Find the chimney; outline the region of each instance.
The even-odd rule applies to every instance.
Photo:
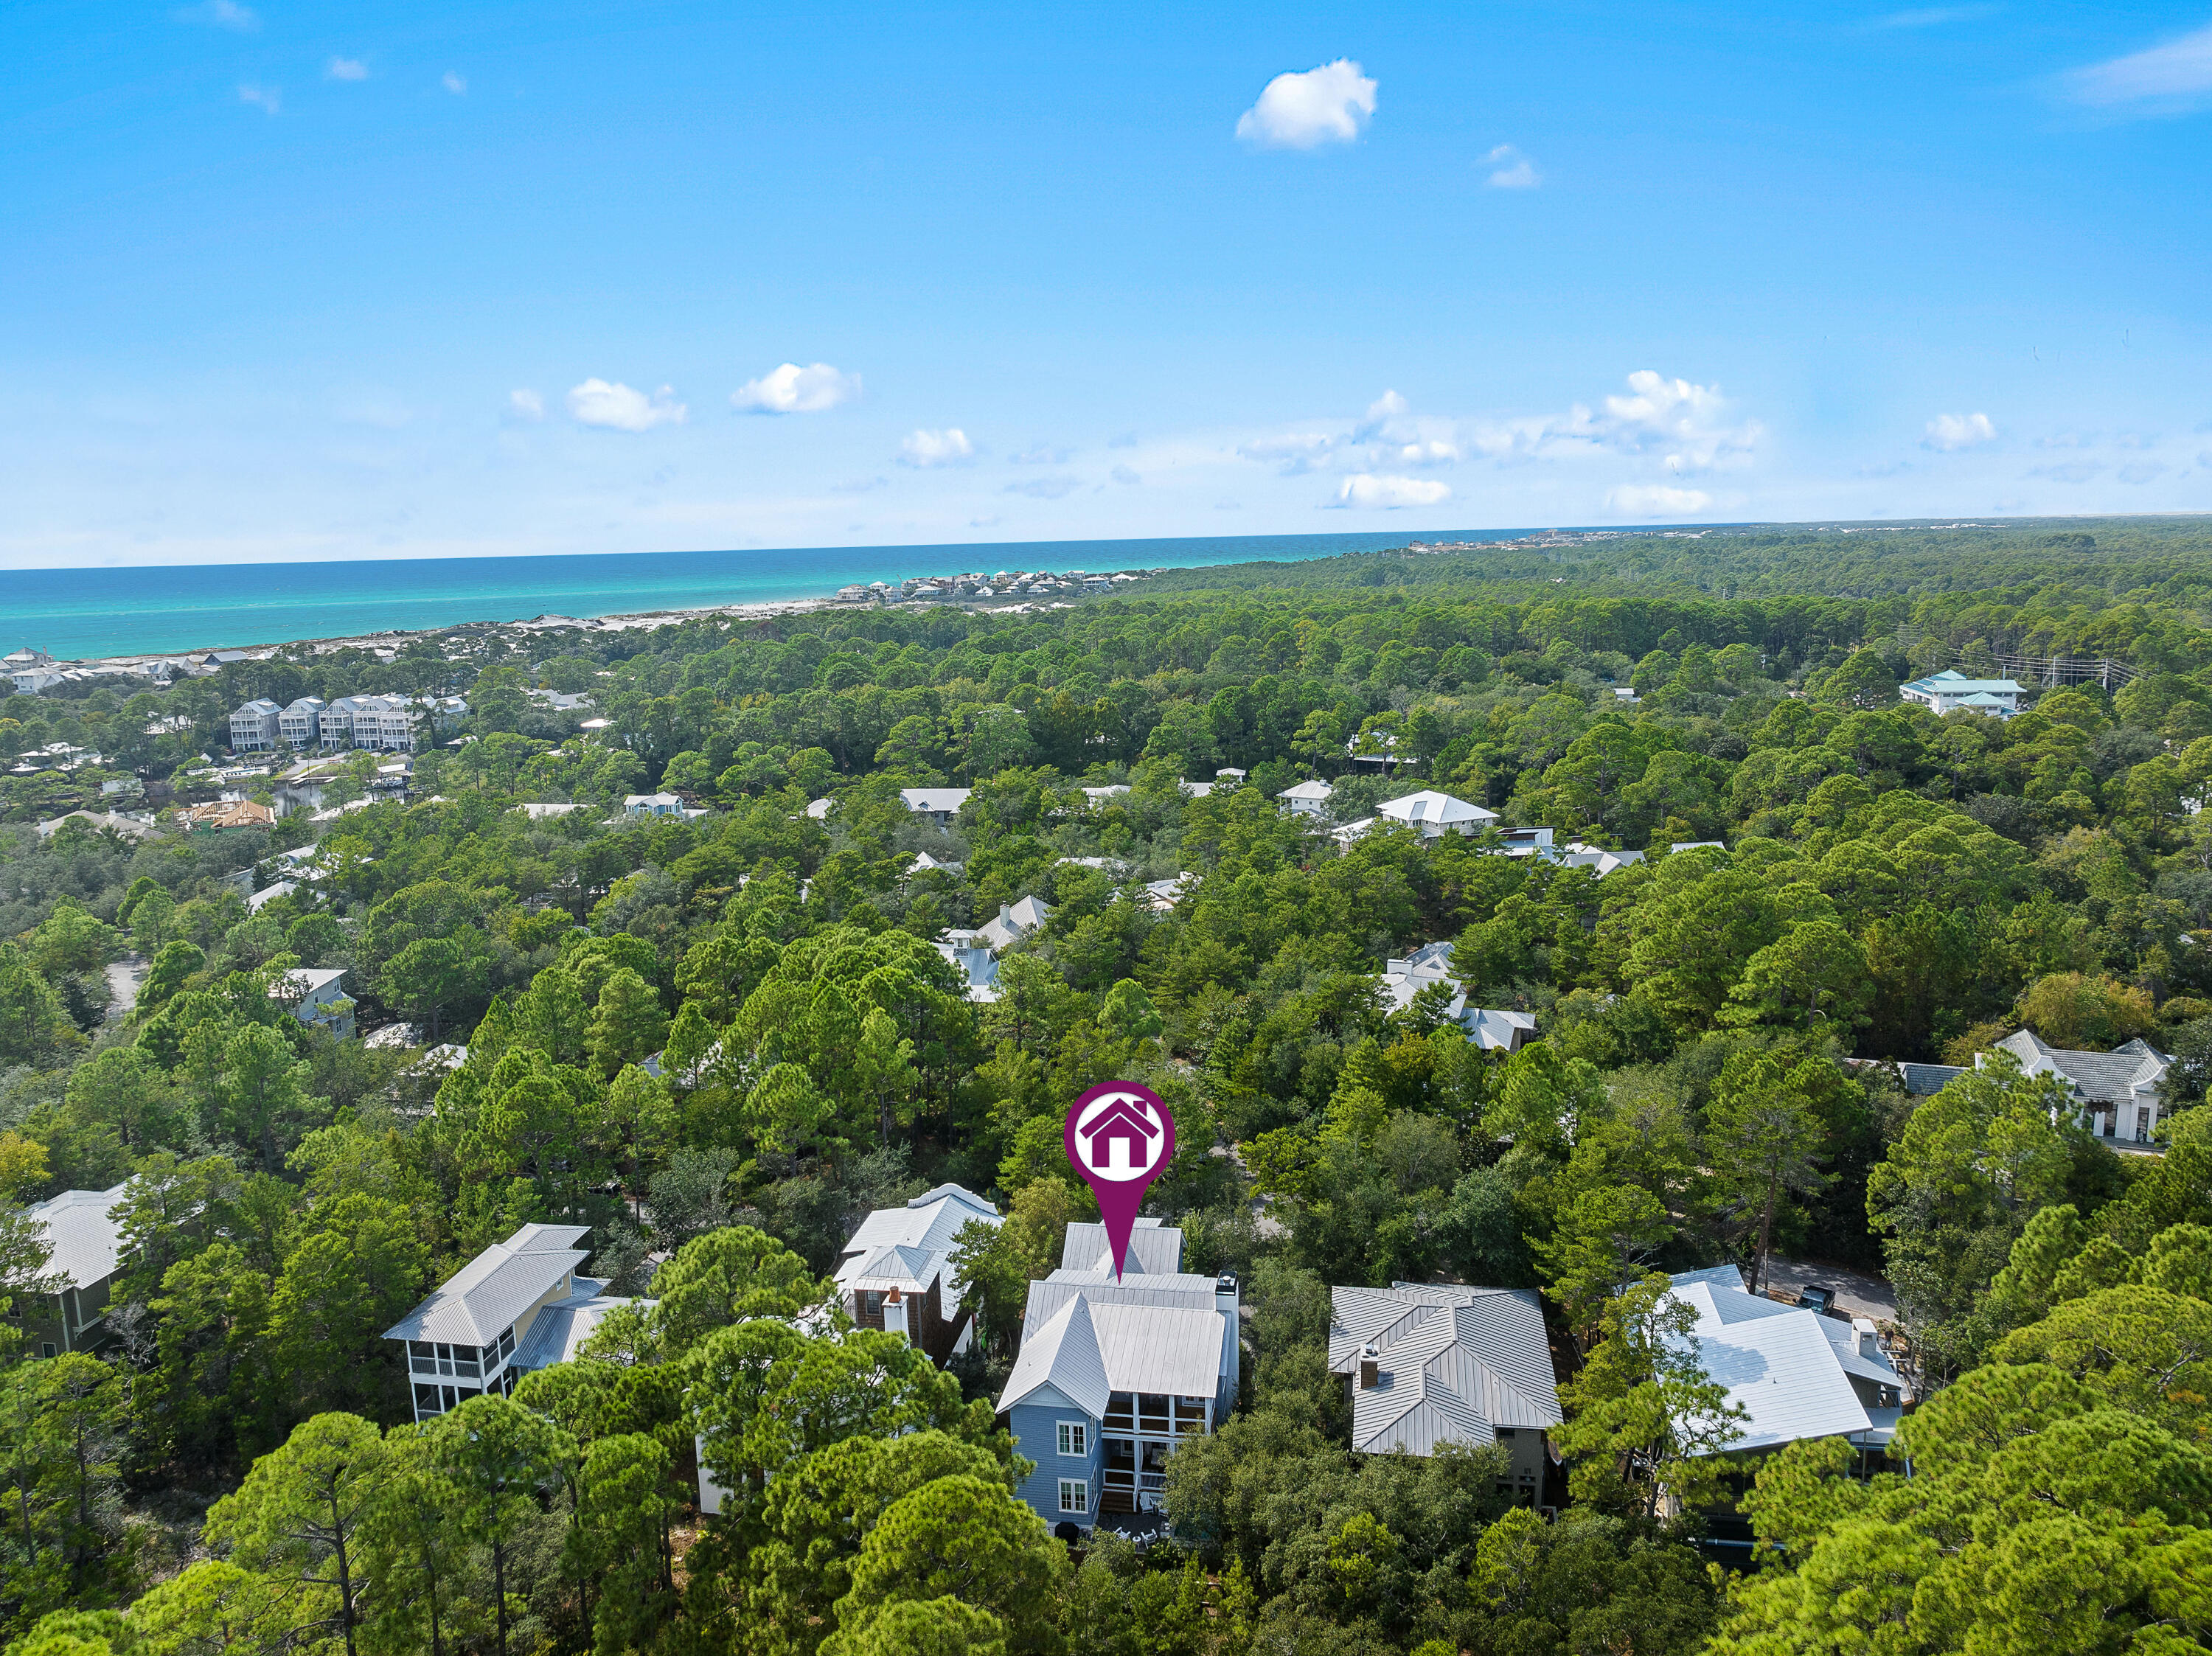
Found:
[[[1872,1359],[1880,1356],[1878,1333],[1873,1320],[1862,1317],[1854,1319],[1852,1324],[1856,1351],[1863,1357]]]
[[[1362,1345],[1359,1354],[1359,1390],[1375,1389],[1379,1381],[1379,1353],[1373,1344]]]

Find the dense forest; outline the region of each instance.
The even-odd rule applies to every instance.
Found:
[[[1776,531],[1178,573],[1117,597],[1025,612],[904,605],[411,646],[395,658],[292,651],[130,698],[104,688],[0,702],[0,752],[97,747],[106,770],[11,779],[0,845],[0,1633],[11,1656],[298,1650],[981,1656],[1744,1652],[2212,1652],[2212,534],[2185,524],[1859,532]],[[1068,1549],[1012,1493],[1024,1465],[991,1409],[1018,1351],[1025,1291],[1093,1206],[1060,1150],[1068,1102],[1117,1077],[1170,1101],[1180,1149],[1146,1209],[1185,1232],[1185,1270],[1240,1277],[1249,1361],[1236,1414],[1170,1460],[1165,1536]],[[1562,1356],[1564,1505],[1542,1515],[1498,1495],[1496,1451],[1359,1457],[1327,1351],[1330,1286],[1403,1280],[1540,1289]],[[1887,1469],[1868,1479],[1837,1439],[1729,1458],[1709,1380],[1680,1362],[1662,1273],[1777,1255],[1887,1280],[1922,1388]],[[458,690],[474,712],[390,798],[358,766],[331,796],[359,807],[226,833],[33,823],[101,775],[160,784],[204,763],[247,697]],[[477,1252],[533,1219],[592,1226],[592,1275],[654,1302],[609,1317],[580,1356],[418,1427],[389,1325]],[[957,1180],[1010,1216],[963,1247],[982,1339],[951,1368],[842,1317],[823,1279],[863,1214]],[[2158,1143],[2122,1156],[2002,1053],[1923,1098],[1900,1064],[1965,1065],[2023,1026],[2057,1046],[2106,1052],[2138,1037],[2172,1056]],[[123,1264],[100,1350],[39,1356],[24,1336],[50,1283],[35,1204],[125,1183]],[[1504,853],[1495,834],[1334,834],[1413,788],[1436,788],[1570,841],[1648,853],[1610,872]],[[1533,1014],[1540,1038],[1509,1055],[1478,1048],[1433,990],[1389,1010],[1384,962],[1443,940],[1471,1004]],[[2023,655],[2119,663],[2035,682],[2010,719],[1901,701],[1901,682]],[[1049,906],[981,1001],[933,943],[1029,895]],[[295,968],[344,968],[364,1041],[292,1017],[281,989]],[[906,809],[902,787],[972,789],[944,827]],[[624,797],[662,789],[693,805],[683,817],[629,818]],[[1274,797],[1316,776],[1335,785],[1319,817]],[[1710,1544],[1722,1512],[1748,1520],[1749,1550]],[[530,692],[589,695],[593,730]],[[697,1512],[697,1442],[726,1506]],[[127,1011],[111,966],[143,967]]]

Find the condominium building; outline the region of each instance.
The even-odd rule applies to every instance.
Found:
[[[256,698],[235,710],[230,716],[230,746],[234,752],[272,750],[276,747],[280,732],[281,709],[271,701]]]
[[[319,719],[321,741],[325,746],[396,751],[413,751],[424,735],[434,736],[466,717],[469,707],[460,697],[418,698],[374,695],[339,697],[321,709]]]
[[[319,739],[319,716],[325,705],[322,699],[312,696],[302,696],[294,701],[281,712],[278,719],[278,731],[283,742],[295,749],[313,747]]]

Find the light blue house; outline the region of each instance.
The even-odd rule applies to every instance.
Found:
[[[996,1410],[1013,1432],[1019,1453],[1036,1466],[1018,1493],[1060,1534],[1090,1530],[1103,1520],[1160,1508],[1167,1459],[1182,1440],[1212,1430],[1233,1405],[1238,1385],[1238,1286],[1235,1277],[1188,1275],[1181,1271],[1182,1232],[1155,1221],[1139,1219],[1121,1281],[1114,1277],[1102,1224],[1070,1225],[1060,1270],[1030,1284],[1021,1351]]]

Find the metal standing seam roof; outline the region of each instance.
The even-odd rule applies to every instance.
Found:
[[[1396,821],[1413,824],[1427,823],[1441,825],[1497,821],[1498,814],[1434,790],[1425,790],[1380,804],[1378,812]]]
[[[1024,1321],[1030,1325],[1048,1319],[1069,1297],[1085,1296],[1099,1304],[1129,1304],[1170,1309],[1214,1309],[1219,1286],[1215,1277],[1192,1275],[1131,1273],[1118,1282],[1106,1271],[1077,1271],[1062,1268],[1030,1284]]]
[[[939,1185],[898,1208],[876,1210],[865,1217],[843,1251],[834,1277],[841,1290],[890,1289],[926,1293],[931,1282],[941,1280],[940,1312],[947,1320],[957,1318],[963,1285],[950,1257],[960,1229],[971,1222],[1000,1224],[1002,1217],[992,1204],[957,1184]]]
[[[1103,1417],[1111,1391],[1090,1309],[1083,1297],[1073,1297],[1042,1326],[1033,1327],[1025,1336],[1017,1362],[995,1408],[1002,1415],[1048,1386],[1093,1417]]]
[[[2109,1053],[2056,1048],[2024,1028],[1996,1043],[2021,1058],[2026,1066],[2035,1067],[2039,1059],[2057,1071],[2087,1099],[2100,1102],[2133,1101],[2137,1087],[2154,1085],[2172,1060],[2137,1038]]]
[[[385,1333],[386,1338],[437,1341],[482,1346],[493,1341],[524,1312],[590,1257],[573,1245],[588,1234],[590,1227],[534,1224],[524,1226],[507,1240],[483,1251]]]
[[[44,1226],[49,1257],[40,1274],[64,1279],[70,1287],[88,1288],[112,1277],[118,1267],[121,1240],[115,1213],[128,1189],[128,1181],[105,1191],[66,1191],[27,1210],[30,1220]]]
[[[652,1307],[658,1301],[605,1296],[605,1282],[580,1277],[574,1278],[576,1292],[541,1309],[508,1361],[508,1367],[518,1371],[536,1370],[574,1359],[579,1346],[589,1338],[609,1312],[634,1304]]]
[[[911,788],[900,790],[901,799],[909,810],[927,814],[957,813],[970,796],[972,790],[959,788]]]
[[[1363,1347],[1373,1344],[1378,1352],[1378,1384],[1353,1389],[1352,1447],[1364,1452],[1429,1454],[1443,1441],[1482,1445],[1493,1441],[1497,1428],[1543,1429],[1563,1419],[1540,1301],[1532,1291],[1401,1283],[1391,1289],[1338,1288],[1332,1289],[1331,1371],[1356,1375]]]
[[[1157,1218],[1139,1218],[1135,1222],[1123,1266],[1123,1274],[1172,1275],[1180,1272],[1183,1234],[1179,1228],[1163,1225]],[[1103,1222],[1080,1222],[1069,1224],[1065,1234],[1061,1270],[1113,1273],[1111,1250]]]
[[[1695,1329],[1674,1348],[1691,1347],[1707,1377],[1726,1388],[1729,1400],[1745,1410],[1738,1436],[1717,1452],[1730,1453],[1778,1446],[1803,1439],[1867,1433],[1873,1426],[1815,1313],[1756,1299],[1737,1287],[1717,1286],[1708,1271],[1674,1280],[1674,1297],[1698,1313]]]

